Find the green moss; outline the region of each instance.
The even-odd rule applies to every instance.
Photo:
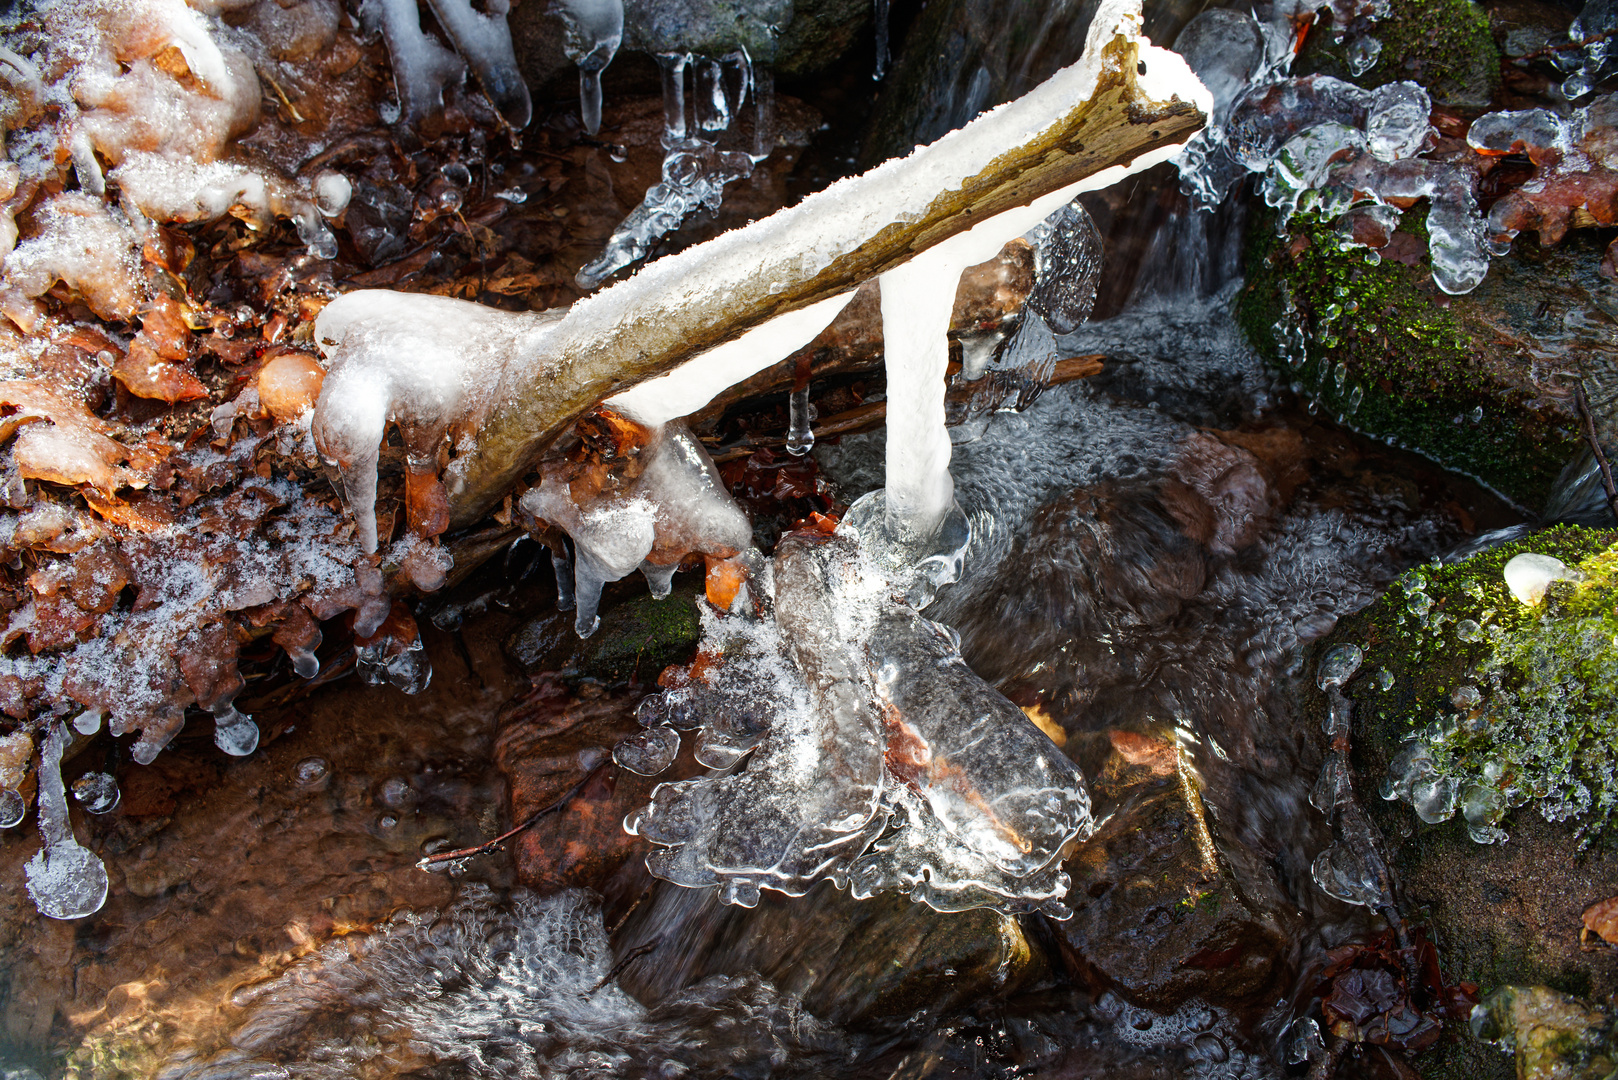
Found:
[[[1572,433],[1541,417],[1521,391],[1501,385],[1488,371],[1474,341],[1430,283],[1427,273],[1389,259],[1370,261],[1363,249],[1344,250],[1333,225],[1308,212],[1293,217],[1288,234],[1277,236],[1272,215],[1261,215],[1249,231],[1247,286],[1239,300],[1237,317],[1256,349],[1323,409],[1360,431],[1420,453],[1449,468],[1472,475],[1523,505],[1536,507],[1577,447]],[[1278,341],[1278,325],[1292,319],[1306,334],[1301,363],[1287,364]],[[1405,213],[1399,227],[1407,249],[1426,251],[1425,214],[1419,208]]]
[[[1365,650],[1370,677],[1357,680],[1351,691],[1358,714],[1393,740],[1408,739],[1389,767],[1389,779],[1412,776],[1447,783],[1464,810],[1469,800],[1479,811],[1473,824],[1485,837],[1509,807],[1531,804],[1549,821],[1577,820],[1588,838],[1610,826],[1618,800],[1618,543],[1618,533],[1569,526],[1554,528],[1453,565],[1420,567],[1403,575],[1377,603],[1346,622],[1340,640],[1355,640]],[[1524,606],[1507,590],[1502,569],[1513,556],[1529,551],[1554,557],[1581,573],[1582,581],[1554,583],[1541,605]],[[1400,764],[1414,751],[1431,759],[1427,766]]]
[[[1389,14],[1369,32],[1383,45],[1376,64],[1362,76],[1354,77],[1346,64],[1346,44],[1332,41],[1331,27],[1322,27],[1309,35],[1297,67],[1299,74],[1317,72],[1351,80],[1369,89],[1400,80],[1412,80],[1425,87],[1438,104],[1487,106],[1500,86],[1500,53],[1490,31],[1487,12],[1469,0],[1392,0]]]

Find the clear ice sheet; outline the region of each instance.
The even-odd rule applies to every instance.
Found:
[[[39,825],[44,846],[25,866],[27,890],[41,914],[54,919],[67,920],[85,917],[99,910],[105,902],[109,883],[105,867],[98,857],[77,843],[72,831],[60,766],[67,735],[63,723],[52,722],[40,754],[38,804]]]
[[[666,693],[646,714],[655,723],[700,716],[698,759],[718,771],[706,777],[661,786],[626,826],[660,846],[647,859],[652,873],[686,887],[718,886],[724,902],[753,906],[764,888],[799,896],[824,877],[863,896],[896,889],[941,910],[1042,908],[1060,917],[1068,882],[1059,865],[1063,849],[1092,830],[1087,792],[1080,772],[1019,710],[965,667],[952,632],[926,619],[898,598],[888,572],[861,552],[867,544],[844,535],[789,534],[778,547],[772,573],[754,582],[772,598],[773,618],[707,616],[707,650],[721,656],[711,673]]]

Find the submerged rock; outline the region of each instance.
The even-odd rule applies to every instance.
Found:
[[[1608,1012],[1543,986],[1506,985],[1495,991],[1474,1010],[1472,1021],[1473,1032],[1514,1055],[1518,1080],[1603,1080],[1618,1071],[1618,1047],[1614,1043],[1613,1022]]]
[[[1269,880],[1238,872],[1216,847],[1200,792],[1183,769],[1182,750],[1173,742],[1120,730],[1109,733],[1111,750],[1098,774],[1096,797],[1117,798],[1122,803],[1066,865],[1076,884],[1069,896],[1073,919],[1053,925],[1074,973],[1098,976],[1135,1004],[1169,1011],[1193,997],[1225,1003],[1249,999],[1274,986],[1283,969],[1293,927],[1282,915],[1288,905]]]
[[[756,908],[720,904],[713,890],[688,890],[660,882],[617,932],[612,945],[621,963],[644,948],[642,956],[626,964],[620,982],[632,995],[650,1004],[664,1001],[706,977],[757,972],[783,992],[800,995],[809,1013],[838,1023],[867,1025],[924,1011],[935,1016],[989,997],[1007,994],[1045,970],[1046,959],[1031,946],[1016,918],[985,909],[943,914],[900,895],[886,894],[859,901],[825,881],[800,899],[766,891]]]

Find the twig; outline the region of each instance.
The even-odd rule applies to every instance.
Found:
[[[494,852],[500,849],[500,844],[533,825],[543,817],[562,808],[574,798],[588,781],[593,773],[584,777],[555,802],[543,808],[506,832],[480,845],[424,857],[416,865],[418,869],[425,871],[435,864]]]
[[[1600,471],[1609,508],[1616,522],[1618,522],[1618,491],[1615,487],[1611,467],[1601,446],[1594,424],[1593,417],[1588,404],[1582,378],[1574,383],[1574,396],[1576,408],[1580,415],[1586,439],[1594,455]]]
[[[654,951],[661,944],[661,936],[634,948],[615,964],[603,978],[591,989],[590,994],[596,993],[622,973],[630,963]]]
[[[1566,42],[1547,45],[1539,49],[1511,59],[1518,61],[1526,61],[1561,52],[1574,49],[1582,50],[1587,44],[1596,43],[1611,38],[1617,31],[1607,31],[1589,36],[1577,41],[1570,40]]]
[[[1306,1080],[1331,1080],[1335,1075],[1339,1063],[1352,1044],[1348,1039],[1335,1039],[1327,1049],[1325,1054],[1310,1067]]]

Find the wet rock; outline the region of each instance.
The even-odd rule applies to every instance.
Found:
[[[1591,571],[1587,556],[1605,551],[1613,533],[1564,526],[1405,576],[1374,605],[1342,622],[1321,649],[1352,642],[1365,650],[1360,673],[1343,688],[1353,707],[1352,762],[1364,806],[1385,839],[1407,913],[1421,913],[1439,950],[1447,978],[1489,987],[1526,983],[1594,999],[1618,991],[1618,979],[1605,948],[1580,948],[1585,909],[1618,893],[1618,852],[1608,838],[1588,842],[1607,792],[1599,786],[1606,754],[1599,741],[1584,743],[1563,779],[1592,786],[1594,809],[1589,813],[1569,813],[1580,801],[1547,777],[1527,776],[1512,745],[1536,739],[1534,703],[1497,693],[1476,672],[1500,641],[1547,631],[1541,618],[1561,604],[1577,608],[1570,582],[1556,583],[1539,606],[1528,608],[1511,595],[1502,572],[1506,561],[1527,550]],[[1463,778],[1474,765],[1503,786],[1501,815],[1470,821],[1463,808],[1436,824],[1424,824],[1405,797],[1376,798],[1398,754],[1431,741],[1437,747],[1439,767]],[[1441,1043],[1417,1062],[1425,1076],[1510,1075],[1498,1054],[1469,1037]],[[1325,716],[1325,694],[1309,694],[1315,723]],[[1604,707],[1583,702],[1576,707],[1599,715]],[[1550,697],[1597,691],[1556,689]]]
[[[925,6],[906,35],[876,106],[862,147],[868,165],[909,152],[914,146],[929,143],[991,108],[1025,94],[1060,69],[1078,60],[1098,1],[1030,0],[1008,5],[990,0],[935,0]],[[1144,30],[1152,42],[1171,43],[1178,31],[1201,7],[1174,0],[1149,6]]]
[[[1071,921],[1053,923],[1070,966],[1081,976],[1098,977],[1135,1004],[1169,1011],[1194,996],[1225,1004],[1250,999],[1272,986],[1283,971],[1289,929],[1275,913],[1286,905],[1269,882],[1244,876],[1217,849],[1202,799],[1174,742],[1119,729],[1106,734],[1108,749],[1099,767],[1088,770],[1098,795],[1119,806],[1065,865],[1075,883],[1067,901],[1075,912]],[[1095,754],[1095,735],[1068,749],[1082,757]]]
[[[1614,1041],[1613,1021],[1606,1011],[1543,986],[1506,985],[1489,995],[1474,1012],[1472,1026],[1476,1034],[1514,1055],[1518,1080],[1602,1080],[1618,1070],[1618,1047]]]
[[[672,594],[659,601],[640,589],[638,579],[618,590],[630,595],[616,603],[607,602],[601,614],[601,628],[581,643],[573,633],[571,613],[545,612],[523,624],[505,640],[506,655],[531,674],[546,671],[562,671],[570,681],[589,678],[613,687],[631,683],[651,686],[666,666],[690,662],[701,633],[696,600],[702,588],[702,578],[696,573],[677,576]]]
[[[634,712],[643,695],[637,692],[608,693],[597,684],[584,683],[575,695],[555,676],[541,676],[527,694],[502,711],[495,746],[495,762],[507,779],[509,819],[513,826],[555,807],[510,842],[518,881],[543,893],[576,886],[599,889],[628,859],[643,859],[650,845],[622,828],[625,816],[644,805],[657,782],[683,778],[696,771],[690,761],[655,778],[638,776],[612,764],[612,749],[619,741],[640,731]]]
[[[1618,390],[1618,344],[1609,293],[1597,270],[1605,249],[1595,236],[1574,234],[1558,249],[1542,250],[1520,237],[1509,256],[1495,259],[1484,282],[1468,296],[1443,297],[1432,280],[1424,221],[1418,211],[1406,213],[1377,263],[1368,262],[1362,249],[1341,250],[1336,232],[1303,214],[1294,218],[1289,234],[1278,237],[1263,213],[1249,230],[1249,279],[1238,304],[1238,319],[1256,350],[1304,397],[1349,427],[1419,452],[1446,467],[1478,478],[1520,505],[1538,511],[1561,469],[1581,446],[1570,380],[1551,374],[1586,374],[1603,388],[1597,409],[1610,433]],[[1278,343],[1285,296],[1290,296],[1306,328],[1305,349],[1287,361]]]
[[[1414,81],[1427,89],[1435,104],[1480,109],[1489,106],[1501,83],[1500,56],[1491,32],[1490,15],[1469,0],[1393,0],[1386,15],[1378,20],[1369,34],[1383,45],[1376,64],[1363,74],[1356,76],[1346,60],[1356,34],[1338,43],[1327,26],[1309,33],[1293,70],[1300,75],[1319,73],[1351,81],[1369,90],[1402,80]]]
[[[892,893],[858,901],[824,881],[800,899],[765,891],[756,909],[719,904],[712,890],[689,890],[658,881],[613,938],[614,952],[625,967],[619,983],[639,999],[652,1005],[709,975],[757,972],[783,993],[801,995],[805,1008],[817,1018],[859,1026],[927,1011],[934,1015],[1010,992],[1044,970],[1044,957],[1033,949],[1015,918],[985,909],[946,914]]]

